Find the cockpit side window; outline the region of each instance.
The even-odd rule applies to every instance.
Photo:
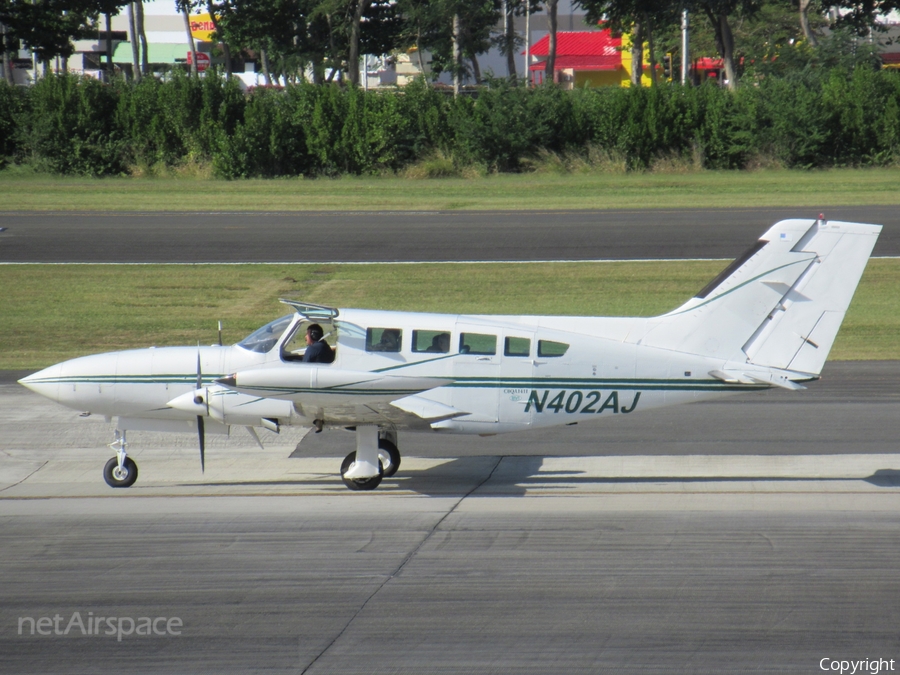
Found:
[[[368,328],[366,332],[366,351],[373,352],[387,352],[396,353],[401,351],[402,341],[402,330],[397,328]]]
[[[538,356],[551,358],[563,356],[569,348],[569,344],[546,340],[538,340]]]
[[[294,315],[286,315],[275,320],[256,330],[236,345],[249,351],[259,353],[267,353],[273,348],[294,319]]]
[[[281,358],[285,361],[304,361],[304,356],[308,348],[306,338],[307,330],[314,322],[305,320],[298,323],[293,333],[284,343],[281,350]],[[323,330],[325,342],[333,349],[335,340],[334,329],[332,324],[320,322],[318,324]],[[332,361],[318,361],[330,363]]]

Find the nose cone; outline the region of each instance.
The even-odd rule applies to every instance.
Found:
[[[62,368],[62,364],[57,364],[21,379],[18,382],[34,392],[55,401],[59,401],[59,393],[60,379]]]

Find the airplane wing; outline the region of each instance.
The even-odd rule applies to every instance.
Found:
[[[366,403],[353,405],[342,405],[325,402],[323,406],[297,406],[304,416],[314,419],[320,416],[330,424],[353,426],[363,424],[389,425],[393,427],[414,430],[429,430],[433,424],[469,414],[461,410],[417,396],[409,396],[393,401],[371,401]]]
[[[448,384],[452,380],[430,377],[409,377],[373,372],[311,367],[300,369],[277,366],[240,371],[228,377],[217,379],[216,384],[233,391],[266,399],[279,399],[292,402],[295,409],[301,416],[335,425],[377,424],[416,429],[427,429],[436,422],[464,415],[469,413],[415,395]]]

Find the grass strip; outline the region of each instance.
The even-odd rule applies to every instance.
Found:
[[[262,324],[288,311],[276,298],[286,297],[342,307],[461,313],[653,316],[682,304],[725,266],[725,261],[689,261],[681,262],[541,263],[513,264],[332,265],[310,264],[215,266],[0,265],[0,369],[36,369],[80,355],[137,347],[173,345],[212,344],[216,339],[216,320],[223,320],[225,342],[234,343]],[[900,260],[871,260],[830,357],[835,360],[900,359]]]
[[[392,176],[367,178],[247,180],[239,181],[179,178],[109,178],[99,179],[45,176],[14,170],[0,171],[0,210],[158,211],[329,210],[526,210],[799,206],[821,208],[838,205],[893,204],[900,202],[900,168],[842,169],[810,171],[766,170],[752,172],[626,173],[559,174],[555,173],[503,174],[470,179],[446,178],[416,180]]]

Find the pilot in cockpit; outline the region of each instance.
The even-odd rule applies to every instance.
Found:
[[[335,355],[334,351],[323,338],[325,333],[319,324],[311,324],[306,331],[306,338],[307,348],[303,356],[303,362],[322,363],[331,363],[335,360]]]

